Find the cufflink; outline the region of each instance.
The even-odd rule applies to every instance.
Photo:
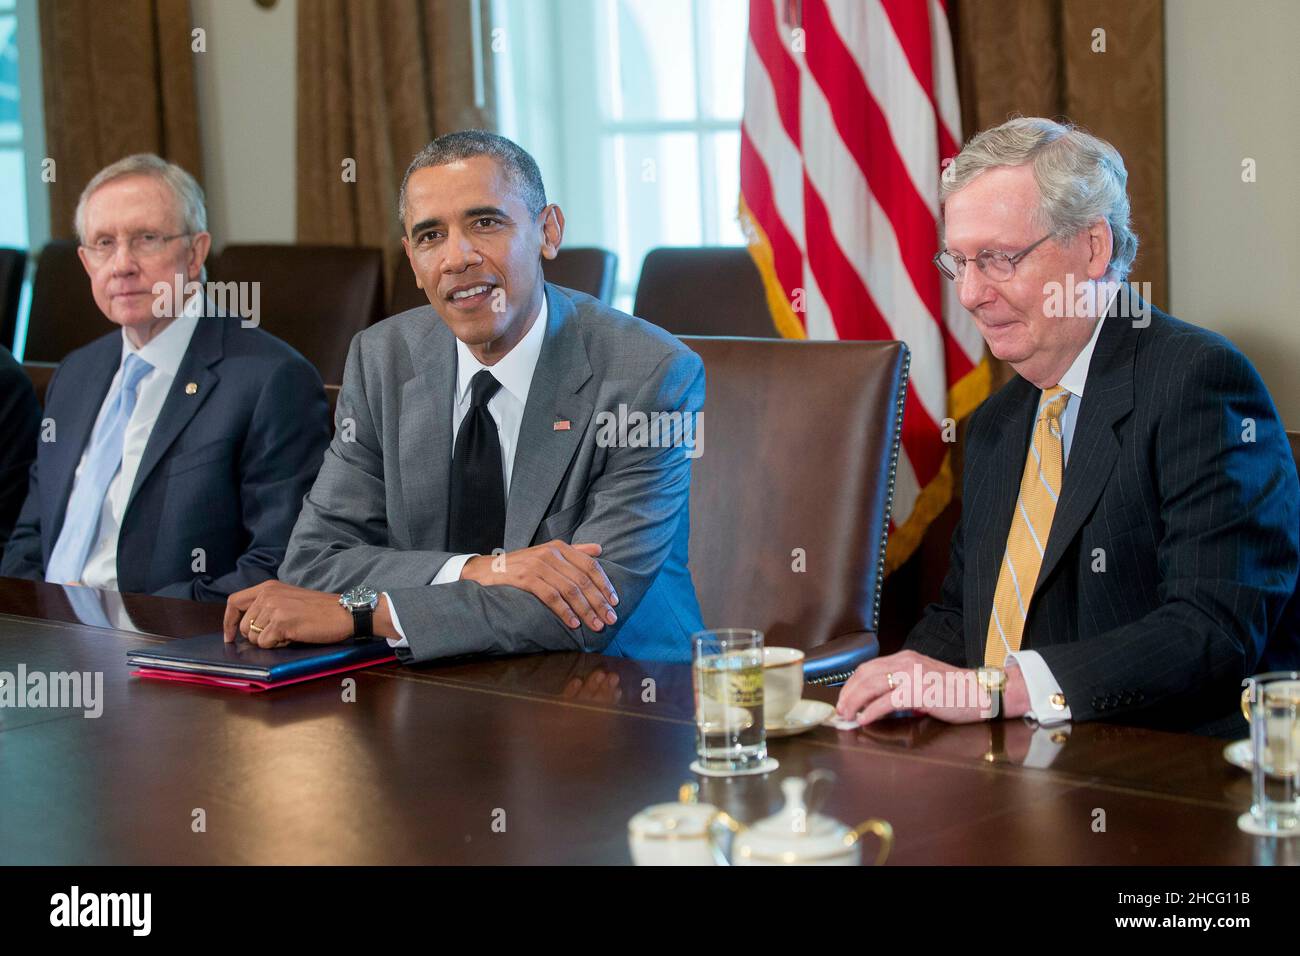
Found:
[[[1058,711],[1063,711],[1066,707],[1066,699],[1064,695],[1058,692],[1052,695],[1049,699],[1049,703],[1052,708]]]

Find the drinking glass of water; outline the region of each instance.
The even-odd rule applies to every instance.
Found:
[[[1284,834],[1300,830],[1300,672],[1292,671],[1257,675],[1251,678],[1243,703],[1249,714],[1253,757],[1251,817],[1256,826],[1264,830]]]
[[[742,627],[699,631],[693,635],[693,678],[698,758],[703,769],[722,771],[746,771],[763,764],[767,757],[763,709],[763,632]]]

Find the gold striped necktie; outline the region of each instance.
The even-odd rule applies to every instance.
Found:
[[[1047,543],[1062,482],[1064,460],[1061,418],[1071,394],[1059,385],[1042,391],[1029,451],[1026,460],[1016,505],[998,578],[986,639],[985,666],[1003,667],[1007,654],[1020,650],[1025,622]]]

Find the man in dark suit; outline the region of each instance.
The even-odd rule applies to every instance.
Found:
[[[65,357],[48,385],[45,413],[55,430],[39,447],[26,500],[0,567],[5,575],[211,601],[275,576],[303,498],[314,478],[329,437],[328,409],[319,375],[298,353],[272,336],[237,319],[214,317],[201,284],[209,245],[202,191],[187,172],[150,154],[122,159],[96,175],[83,193],[75,216],[81,255],[98,306],[118,329]]]
[[[1018,375],[976,410],[966,431],[961,518],[941,596],[908,636],[903,652],[862,665],[841,690],[838,711],[865,724],[903,707],[957,722],[990,716],[992,687],[1005,686],[1000,715],[1042,722],[1100,719],[1209,733],[1243,732],[1238,703],[1243,678],[1263,670],[1297,663],[1296,636],[1277,628],[1300,565],[1300,487],[1276,409],[1250,362],[1225,338],[1166,316],[1122,285],[1135,255],[1123,161],[1112,146],[1071,127],[1031,118],[1011,121],[970,141],[942,185],[946,248],[935,260],[959,292],[994,355],[1010,363]],[[979,669],[986,694],[923,697],[926,683],[966,668]]]
[[[29,468],[36,454],[41,417],[40,404],[28,376],[6,348],[0,347],[0,421],[4,422],[5,440],[0,446],[0,559],[2,559],[6,543],[22,506],[27,490]]]
[[[562,239],[563,214],[547,201],[536,164],[522,148],[492,133],[470,131],[439,137],[414,159],[403,185],[400,211],[410,263],[431,304],[387,319],[353,339],[337,411],[338,431],[294,531],[280,581],[232,595],[225,622],[228,641],[240,634],[266,647],[293,640],[328,643],[371,632],[385,637],[408,662],[473,653],[582,650],[657,660],[690,660],[689,635],[702,626],[687,563],[690,467],[704,393],[703,362],[671,335],[580,293],[544,283],[541,262],[556,255]],[[623,434],[610,418],[651,423]]]

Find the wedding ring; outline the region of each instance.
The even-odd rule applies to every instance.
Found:
[[[264,628],[254,623],[250,623],[249,630],[255,633],[261,633],[264,629]]]
[[[891,672],[887,674],[887,682],[890,690],[896,689],[898,683],[895,678],[894,674]]]

